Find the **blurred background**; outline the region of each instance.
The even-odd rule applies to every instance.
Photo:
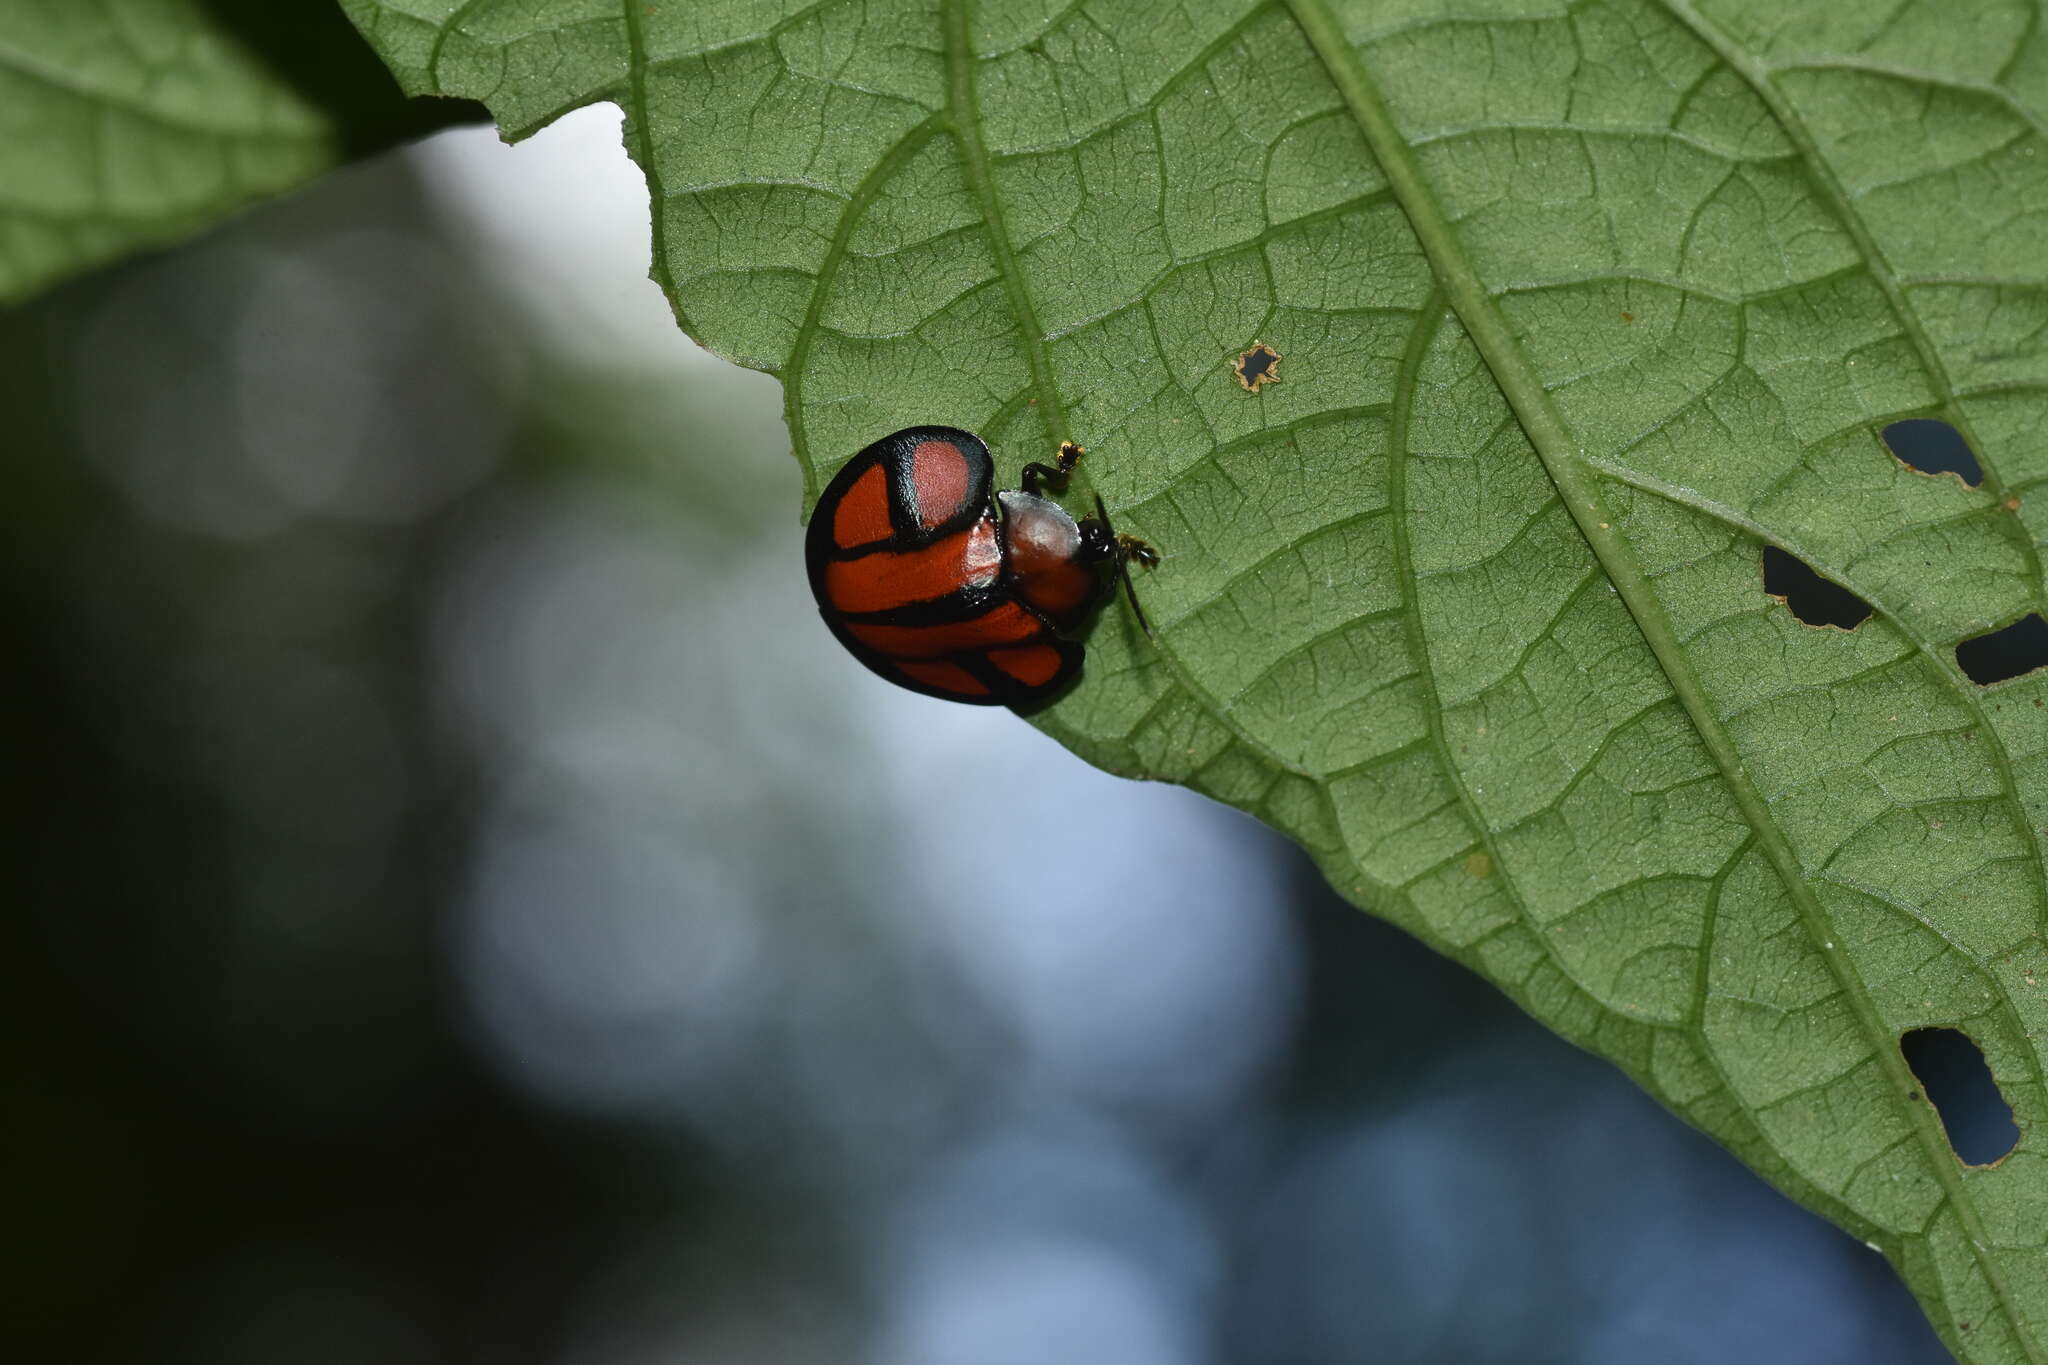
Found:
[[[470,127],[354,167],[186,248],[73,285],[0,319],[8,456],[4,797],[17,895],[0,940],[0,1096],[8,1172],[0,1196],[8,1360],[416,1365],[1189,1365],[1390,1362],[1939,1362],[1947,1357],[1881,1259],[1774,1194],[1606,1066],[1549,1037],[1483,983],[1332,897],[1288,844],[1195,795],[1095,773],[1013,717],[897,693],[844,656],[817,620],[802,576],[799,489],[774,383],[697,352],[646,276],[646,198],[609,108],[582,111],[516,149]]]

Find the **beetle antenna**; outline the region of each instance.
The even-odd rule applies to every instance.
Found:
[[[1148,640],[1153,639],[1153,633],[1148,620],[1136,596],[1132,579],[1128,569],[1127,555],[1118,554],[1118,573],[1137,621]]]
[[[1115,560],[1117,573],[1137,621],[1148,640],[1154,638],[1149,622],[1136,596],[1134,584],[1128,569],[1128,562],[1132,556],[1124,537],[1116,540]],[[1099,491],[1095,496],[1099,516],[1105,527],[1112,525]]]

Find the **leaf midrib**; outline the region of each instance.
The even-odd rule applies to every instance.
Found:
[[[1762,66],[1749,60],[1725,33],[1699,13],[1689,0],[1659,0],[1662,6],[1757,96],[1789,141],[1808,178],[1838,224],[1855,245],[1859,260],[1886,300],[1886,304],[1936,394],[1942,412],[1978,455],[1986,489],[2002,501],[2007,491],[1957,400],[1954,386],[1939,353],[1906,300],[1900,280],[1821,153],[1810,131]],[[2037,596],[2044,590],[2043,566],[2030,537],[2016,526],[2006,532],[2027,564]],[[2030,829],[2026,837],[2034,843],[2037,867],[2042,855]]]
[[[1806,563],[1817,562],[1817,553],[1795,540],[1761,524],[1738,509],[1691,489],[1598,456],[1587,456],[1586,464],[1615,480],[1716,520],[1736,531],[1773,546]],[[2006,746],[2001,741],[1982,700],[1975,692],[1959,692],[1959,700],[1969,722],[1962,732],[1984,737],[2000,786],[1999,798],[2008,811],[2023,809],[2018,790],[2018,778]],[[1952,682],[1950,667],[1936,647],[1909,624],[1908,620],[1882,593],[1848,574],[1841,584],[1857,594],[1898,633],[1940,683]],[[2048,1076],[2037,1053],[2028,1049],[2026,1056],[2036,1084],[2048,1091]],[[2008,996],[2000,992],[2001,1011],[2021,1034],[2028,1032]],[[2021,839],[2032,849],[2031,826],[2021,829]],[[2039,858],[2026,855],[2038,878],[2041,870]],[[1914,920],[1938,933],[1942,932],[1916,913]],[[2014,819],[2015,826],[2026,826],[2024,819]],[[1827,863],[1816,874],[1827,874]]]
[[[1956,397],[1955,386],[1937,349],[1907,302],[1900,280],[1807,128],[1764,67],[1750,60],[1726,35],[1696,10],[1690,0],[1660,0],[1664,7],[1749,87],[1788,137],[1810,183],[1854,245],[1863,270],[1876,285],[1935,393],[1942,413],[1978,457],[1984,491],[2000,503],[2008,497],[2008,489]],[[1903,631],[1933,666],[1938,681],[1948,687],[1981,722],[2012,812],[2021,809],[2011,758],[2003,738],[1989,722],[1976,695],[1958,686],[1957,670],[1947,666],[1917,631],[1907,630],[1902,617],[1888,611],[1887,618]],[[1996,518],[1993,528],[2017,548],[2039,601],[2045,588],[2041,560],[2030,536],[2016,518]],[[2048,868],[2039,834],[2022,814],[2012,819],[2017,835],[2030,856],[2035,883],[2048,893]]]
[[[1678,642],[1676,631],[1622,537],[1614,532],[1582,463],[1585,458],[1486,289],[1377,89],[1325,0],[1285,0],[1344,100],[1421,243],[1440,287],[1479,352],[1582,534],[1631,615],[1775,872],[1796,906],[1813,946],[1842,988],[1896,1097],[1907,1094],[1915,1085],[1903,1058],[1806,879],[1783,831],[1777,826]],[[2043,1365],[2048,1359],[2016,1305],[1997,1264],[1985,1250],[1985,1233],[1948,1142],[1929,1106],[1906,1105],[1906,1119],[1972,1247],[1972,1252],[2030,1362]]]

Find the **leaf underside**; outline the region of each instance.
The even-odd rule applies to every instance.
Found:
[[[1604,1055],[1767,1177],[1889,1255],[1961,1358],[2048,1363],[2048,1166],[2043,1166],[2048,673],[1981,688],[1958,670],[1954,646],[2042,609],[2048,430],[2048,45],[2038,0],[1435,0],[944,3],[928,0],[717,5],[658,0],[344,0],[409,91],[479,97],[514,138],[587,101],[615,100],[654,194],[655,272],[693,336],[781,379],[809,492],[876,435],[926,421],[981,431],[1008,473],[1071,436],[1117,521],[1165,555],[1139,583],[1156,639],[1112,614],[1094,632],[1084,684],[1040,721],[1081,755],[1118,772],[1187,783],[1289,832],[1347,895],[1485,974],[1559,1033]],[[1961,1165],[1899,1052],[1902,1032],[1960,1028],[1981,1046],[2023,1137],[1997,1166]],[[1873,608],[1852,630],[1806,626],[1762,585],[1762,547],[1782,549]],[[1981,484],[1915,473],[1886,450],[1880,428],[1909,416],[1951,423],[1981,462]],[[1248,392],[1231,367],[1258,340],[1280,355],[1279,380]]]
[[[408,108],[400,92],[336,12],[319,4],[284,6],[273,0],[7,0],[0,4],[0,305],[141,248],[179,240],[259,198],[299,185],[347,158],[463,116],[457,109]]]

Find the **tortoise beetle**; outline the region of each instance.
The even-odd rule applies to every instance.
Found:
[[[916,426],[895,432],[864,448],[836,474],[819,498],[805,540],[809,578],[821,615],[840,642],[865,666],[890,681],[922,694],[970,704],[1030,709],[1062,691],[1079,672],[1085,650],[1073,636],[1110,588],[1112,573],[1129,588],[1128,559],[1154,564],[1158,555],[1141,541],[1113,533],[1098,497],[1098,516],[1078,521],[1041,489],[1062,487],[1084,449],[1063,442],[1052,465],[1028,464],[1019,489],[991,493],[995,468],[986,444],[971,432],[944,426]],[[1132,607],[1150,634],[1132,591]]]

